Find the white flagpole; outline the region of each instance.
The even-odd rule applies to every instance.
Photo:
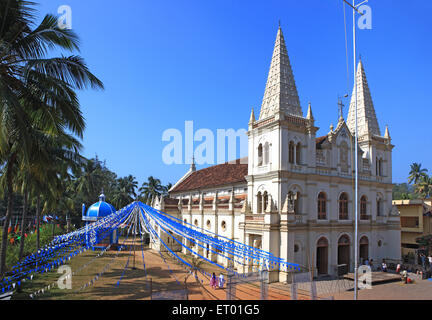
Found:
[[[357,110],[357,77],[356,46],[356,25],[355,16],[356,10],[354,9],[353,12],[353,48],[354,70],[354,83],[355,91],[354,89],[355,99],[355,224],[354,247],[355,251],[354,256],[355,261],[354,272],[354,300],[357,300],[358,296],[358,245],[357,241],[358,235],[358,133]],[[353,0],[353,8],[356,8],[355,5],[355,0]]]
[[[368,1],[366,0],[356,6],[355,4],[355,0],[352,1],[352,5],[346,0],[342,0],[353,8],[353,49],[354,71],[354,76],[355,116],[355,169],[355,206],[354,243],[354,260],[355,258],[354,267],[354,300],[357,300],[358,296],[358,232],[358,132],[357,109],[357,70],[356,47],[356,25],[355,16],[356,10],[358,13],[357,7]]]

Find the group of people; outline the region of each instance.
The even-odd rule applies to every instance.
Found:
[[[363,265],[369,266],[373,271],[373,259],[370,259],[370,260],[367,258],[363,260]]]
[[[370,260],[367,258],[363,260],[363,265],[369,266],[373,272],[374,268],[374,264],[373,259],[370,259]],[[381,271],[383,272],[387,272],[388,270],[388,268],[385,259],[383,259],[381,265]]]
[[[427,256],[423,253],[420,254],[420,258],[422,265],[423,269],[426,270],[429,268],[432,268],[432,256],[426,257]]]
[[[223,273],[222,275],[221,273],[219,277],[216,277],[215,273],[213,273],[211,278],[210,281],[210,285],[213,289],[217,289],[217,287],[221,288],[221,290],[224,286],[225,281]]]

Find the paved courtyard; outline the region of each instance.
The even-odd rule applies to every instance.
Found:
[[[432,281],[426,280],[418,280],[411,284],[405,284],[401,282],[396,282],[376,285],[371,288],[373,289],[367,289],[358,291],[358,299],[361,300],[432,300]],[[335,300],[352,300],[354,297],[354,291],[347,291],[333,295]]]

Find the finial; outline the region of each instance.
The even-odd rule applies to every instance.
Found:
[[[194,154],[192,157],[192,162],[190,168],[191,171],[194,172],[196,171],[195,160]]]
[[[308,105],[308,109],[306,118],[310,120],[314,120],[311,107],[311,102],[309,102]]]
[[[256,119],[255,120],[254,109],[252,108],[250,117],[249,124],[251,124],[255,123]]]
[[[105,199],[105,197],[103,188],[102,187],[101,193],[99,197],[99,201],[104,202],[105,202],[106,197]]]
[[[386,125],[385,133],[384,136],[386,139],[390,139],[389,128],[388,130],[388,125]]]
[[[342,118],[343,120],[343,107],[345,106],[342,101],[341,97],[338,97],[338,101],[339,115],[339,119],[341,119]]]
[[[281,28],[280,19],[278,20],[279,28]]]

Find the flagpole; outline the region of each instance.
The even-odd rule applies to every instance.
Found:
[[[357,240],[358,236],[358,133],[357,110],[357,76],[356,45],[356,31],[355,16],[356,10],[353,10],[353,48],[354,70],[354,83],[355,91],[354,89],[355,97],[355,233],[354,237],[355,245],[354,244],[355,251],[354,255],[355,259],[354,274],[354,300],[358,300],[358,244]],[[355,9],[355,0],[353,0],[353,6]]]
[[[364,3],[369,2],[366,0],[361,3],[356,5],[354,0],[353,0],[351,5],[347,0],[342,0],[346,3],[353,9],[353,50],[354,72],[354,84],[355,118],[355,166],[354,170],[355,174],[355,212],[354,235],[354,256],[355,260],[354,265],[354,300],[358,300],[358,134],[357,99],[357,70],[356,47],[356,26],[355,15],[357,11],[360,15],[364,15],[359,12],[357,8]]]

